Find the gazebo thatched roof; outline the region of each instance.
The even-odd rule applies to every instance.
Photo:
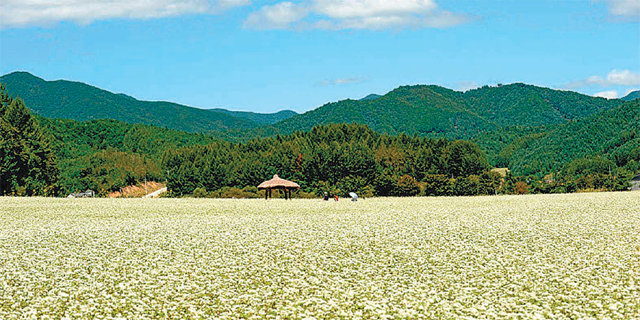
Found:
[[[297,183],[280,178],[278,175],[274,175],[273,178],[262,183],[258,186],[258,189],[281,188],[299,188],[301,187]]]

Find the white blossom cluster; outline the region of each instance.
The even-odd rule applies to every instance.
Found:
[[[261,319],[312,318],[511,319],[640,319],[640,196],[639,192],[556,195],[436,198],[375,198],[357,202],[306,200],[112,199],[0,198],[0,319],[53,319],[238,318]]]

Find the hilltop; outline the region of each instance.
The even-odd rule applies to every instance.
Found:
[[[47,81],[26,72],[14,72],[0,78],[0,82],[5,83],[9,94],[21,97],[35,114],[50,118],[64,118],[78,120],[113,119],[135,124],[145,124],[192,132],[214,132],[218,137],[230,140],[246,140],[252,138],[310,130],[313,126],[334,123],[355,123],[364,124],[377,131],[392,134],[404,134],[468,139],[478,134],[516,126],[530,127],[555,125],[590,116],[596,113],[613,108],[621,104],[622,100],[593,97],[569,91],[556,90],[519,83],[495,86],[486,86],[465,92],[461,92],[434,85],[401,86],[383,95],[372,94],[359,100],[350,99],[329,103],[302,114],[287,110],[269,114],[221,109],[200,109],[169,102],[155,101],[141,101],[125,94],[117,94],[83,83],[63,80]]]
[[[113,119],[131,123],[145,124],[192,132],[215,132],[217,136],[231,140],[244,140],[257,137],[306,131],[317,125],[333,123],[357,123],[364,124],[377,131],[392,134],[400,133],[466,139],[480,133],[516,126],[548,126],[586,117],[619,105],[623,100],[592,97],[574,92],[557,90],[519,83],[495,86],[486,86],[465,92],[461,92],[434,85],[401,86],[383,95],[372,94],[359,100],[350,99],[329,103],[302,114],[287,110],[268,114],[220,109],[199,109],[170,102],[156,101],[141,101],[125,94],[117,94],[83,83],[63,80],[47,81],[26,72],[15,72],[0,77],[0,82],[5,83],[9,93],[22,98],[30,109],[40,116],[78,120]]]
[[[454,138],[468,138],[479,132],[495,130],[511,126],[537,126],[558,124],[592,115],[618,106],[622,101],[593,97],[569,91],[556,90],[519,83],[491,87],[487,86],[465,92],[460,92],[434,85],[425,85],[403,86],[375,99],[347,100],[327,104],[303,114],[297,115],[272,125],[279,133],[289,133],[301,130],[307,130],[316,125],[332,123],[358,123],[365,124],[377,131],[393,134],[399,133],[439,136]]]
[[[296,114],[292,111],[284,111],[274,114],[262,114],[246,112],[237,112],[221,109],[206,110],[170,102],[158,101],[141,101],[125,94],[116,94],[84,83],[64,80],[48,81],[26,72],[14,72],[0,77],[0,82],[5,84],[8,92],[14,96],[19,96],[35,114],[50,118],[61,118],[77,120],[113,119],[135,124],[145,124],[192,132],[223,131],[233,129],[248,129],[275,122]]]

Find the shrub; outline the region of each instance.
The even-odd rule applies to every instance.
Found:
[[[527,194],[529,190],[529,187],[526,182],[520,181],[519,181],[515,183],[514,188],[514,193],[517,194]]]
[[[417,181],[412,177],[408,175],[404,175],[399,177],[394,186],[392,191],[392,195],[397,196],[417,196],[420,192],[420,187]]]
[[[431,174],[425,176],[423,185],[423,189],[422,194],[426,196],[436,196],[451,195],[453,187],[453,180],[444,175],[437,175]]]
[[[192,194],[194,198],[204,198],[208,196],[207,190],[205,188],[199,187],[197,188],[195,188]]]

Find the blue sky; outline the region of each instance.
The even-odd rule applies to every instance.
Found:
[[[0,6],[0,74],[24,70],[48,80],[64,79],[84,82],[115,92],[122,92],[143,100],[166,100],[204,108],[219,107],[269,113],[282,109],[306,111],[328,102],[349,98],[360,98],[372,93],[385,93],[401,85],[436,84],[459,90],[500,83],[522,82],[609,97],[624,96],[629,90],[640,89],[640,0],[567,1],[516,1],[364,0],[252,1],[248,0],[57,0],[4,0]]]

